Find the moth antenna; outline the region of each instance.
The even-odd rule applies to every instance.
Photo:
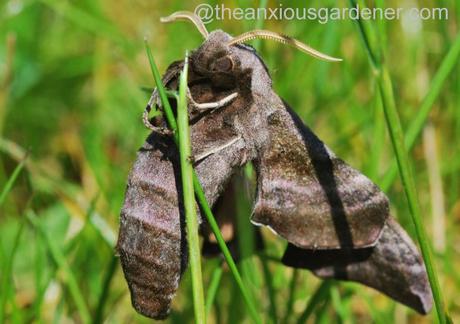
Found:
[[[187,11],[178,11],[166,17],[161,17],[160,20],[163,23],[168,23],[173,22],[179,20],[188,20],[192,22],[203,36],[206,40],[209,34],[205,26],[200,17],[195,14],[195,13]]]
[[[274,32],[266,30],[254,30],[242,34],[234,38],[227,43],[227,45],[231,45],[240,44],[250,40],[259,39],[267,39],[277,41],[281,43],[289,45],[294,47],[314,57],[325,61],[334,62],[342,61],[342,59],[333,57],[320,52],[305,44],[291,37]]]

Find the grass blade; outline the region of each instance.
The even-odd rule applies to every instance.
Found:
[[[57,13],[70,21],[82,29],[87,30],[95,34],[112,40],[120,45],[127,50],[132,50],[133,47],[128,38],[121,34],[114,24],[109,21],[105,21],[85,11],[73,4],[66,2],[47,0],[39,0]]]
[[[417,196],[417,192],[410,164],[409,157],[406,150],[403,133],[399,117],[394,98],[393,89],[390,75],[384,63],[379,59],[381,50],[379,44],[376,40],[376,36],[370,21],[358,20],[358,26],[372,66],[375,70],[381,99],[385,117],[393,148],[395,153],[399,171],[408,203],[410,212],[422,253],[431,287],[437,311],[439,323],[444,324],[446,321],[443,297],[439,285],[438,279],[434,265],[431,248],[424,226],[421,219],[421,211]],[[356,0],[350,0],[351,6],[354,8],[357,4]],[[359,7],[364,8],[365,6],[364,1],[359,1]]]
[[[0,195],[0,206],[2,205],[6,198],[6,197],[11,190],[14,184],[20,173],[24,167],[27,159],[27,153],[26,155],[22,160],[16,167],[6,183]]]
[[[43,237],[45,244],[46,244],[52,258],[56,264],[59,269],[63,272],[63,280],[67,286],[72,297],[74,301],[80,316],[83,323],[90,323],[91,316],[82,293],[79,287],[76,279],[72,271],[69,266],[65,257],[63,253],[54,243],[51,239],[47,231],[43,227],[39,220],[32,212],[27,212],[27,218],[30,222],[38,231],[39,235]]]
[[[240,274],[228,248],[223,238],[218,225],[214,217],[196,173],[193,171],[193,183],[196,197],[203,213],[207,219],[208,223],[216,238],[218,244],[221,250],[233,276],[242,294],[244,301],[248,308],[250,315],[255,323],[261,323],[260,317],[254,305],[255,305],[244,284]],[[163,106],[164,113],[169,126],[174,133],[174,139],[178,145],[177,124],[174,115],[168,100],[166,92],[161,80],[161,77],[154,61],[152,53],[147,41],[145,41],[146,50],[148,57],[152,73],[154,77]]]
[[[13,248],[9,256],[5,256],[5,260],[4,265],[2,271],[2,276],[1,285],[2,289],[0,297],[0,323],[5,323],[6,305],[7,301],[10,293],[11,293],[10,289],[12,289],[11,284],[13,282],[12,277],[12,272],[14,260],[21,235],[23,231],[24,224],[25,223],[21,222],[15,236],[14,241]]]
[[[202,279],[200,246],[198,230],[199,226],[197,216],[193,185],[193,167],[190,160],[191,154],[190,131],[188,121],[187,99],[186,97],[188,73],[188,54],[186,54],[184,67],[180,77],[179,93],[177,115],[180,160],[184,205],[187,233],[187,239],[189,251],[189,261],[191,270],[193,297],[195,320],[196,323],[206,323],[206,317]]]
[[[396,157],[399,171],[408,203],[410,212],[422,253],[432,290],[438,314],[439,323],[445,324],[444,307],[443,300],[433,260],[431,248],[427,234],[421,219],[421,211],[417,196],[417,193],[409,160],[405,146],[402,129],[394,100],[391,80],[387,69],[383,67],[380,83],[380,93],[382,100],[386,119],[393,147]]]
[[[10,286],[12,275],[12,269],[15,255],[19,244],[19,240],[22,233],[23,227],[22,221],[15,237],[13,248],[10,255],[6,257],[2,273],[2,292],[0,295],[0,323],[3,323],[5,315],[6,309],[6,305],[10,292],[11,286]],[[5,184],[1,193],[0,194],[0,206],[3,204],[8,194],[13,187],[15,182],[20,174],[25,165],[27,158],[27,152],[25,156],[22,160],[15,168]]]
[[[211,278],[207,291],[207,295],[205,305],[206,313],[209,317],[217,292],[218,288],[220,284],[223,272],[223,269],[222,264],[218,264],[220,265],[217,265],[213,272],[211,276]]]
[[[350,308],[346,305],[345,304],[339,290],[337,286],[330,288],[330,299],[335,311],[337,312],[338,320],[339,323],[352,323],[354,322],[350,320],[349,311]]]
[[[274,288],[273,279],[272,275],[271,275],[267,260],[267,259],[261,256],[260,259],[262,267],[264,278],[264,280],[268,294],[269,300],[270,301],[269,308],[270,316],[275,324],[278,318],[278,314],[276,298],[276,289]]]
[[[148,57],[151,70],[153,76],[157,86],[158,92],[161,102],[163,106],[163,111],[165,115],[168,124],[171,130],[173,131],[176,144],[178,144],[177,125],[175,117],[170,104],[168,98],[166,90],[163,85],[161,80],[161,76],[156,65],[149,45],[148,44],[147,40],[144,40],[146,51]]]
[[[297,285],[299,270],[294,268],[292,276],[289,291],[289,295],[286,310],[284,317],[283,323],[288,323],[288,321],[292,313],[295,299],[295,289]]]
[[[255,323],[261,323],[260,316],[256,310],[255,305],[249,293],[244,284],[240,274],[228,248],[223,238],[218,225],[213,215],[210,207],[207,201],[203,190],[195,172],[194,175],[194,183],[195,193],[198,201],[216,238],[218,244],[221,250],[233,276],[242,294],[244,301],[248,308],[250,314],[252,318]]]
[[[306,323],[310,316],[318,305],[329,297],[329,293],[330,289],[332,286],[332,281],[328,280],[324,280],[316,290],[315,292],[309,301],[306,308],[297,321],[297,324],[302,324]]]
[[[254,228],[250,222],[248,216],[251,212],[251,206],[245,190],[244,193],[235,195],[236,205],[236,230],[238,238],[237,240],[240,256],[238,263],[239,268],[243,276],[245,282],[253,299],[257,295],[259,283],[258,282],[258,278],[256,271],[256,266],[252,257],[254,253],[255,241],[255,233]],[[242,172],[230,185],[235,188],[247,188],[247,184],[244,179],[250,172]],[[250,181],[249,177],[246,181]]]
[[[425,124],[434,103],[438,97],[445,81],[456,65],[460,54],[460,33],[459,33],[450,49],[443,60],[431,83],[429,90],[425,96],[420,106],[417,110],[417,114],[409,125],[405,138],[405,145],[408,150],[412,149]],[[381,182],[381,186],[384,191],[389,189],[394,180],[395,180],[398,173],[397,161],[394,161],[386,172]]]
[[[107,302],[110,290],[110,286],[113,278],[117,269],[118,263],[118,257],[112,256],[107,270],[104,278],[102,292],[98,299],[98,303],[94,317],[92,323],[96,324],[103,323],[104,309]]]

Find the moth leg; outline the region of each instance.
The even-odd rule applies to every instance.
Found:
[[[220,108],[226,105],[234,100],[238,95],[237,91],[215,102],[201,103],[197,103],[193,98],[189,88],[187,88],[187,96],[189,101],[193,108],[194,108],[199,111],[202,111],[215,109]]]
[[[152,94],[149,100],[145,109],[144,108],[142,119],[145,126],[146,127],[154,132],[158,133],[162,135],[171,135],[172,131],[164,127],[159,127],[154,125],[150,122],[149,115],[150,111],[151,113],[152,106],[158,99],[158,93],[156,88],[152,93]],[[159,105],[158,101],[156,105]]]
[[[240,139],[243,137],[239,136],[238,136],[225,143],[222,145],[215,147],[196,156],[194,156],[190,157],[191,161],[194,163],[198,162],[213,154],[217,153],[226,148],[232,145]]]

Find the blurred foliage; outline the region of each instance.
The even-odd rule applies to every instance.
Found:
[[[87,315],[95,320],[112,323],[149,322],[131,308],[128,290],[113,249],[127,176],[138,149],[148,134],[139,119],[148,97],[141,87],[153,87],[142,39],[147,36],[162,72],[174,60],[181,59],[186,49],[193,49],[201,43],[201,35],[186,23],[161,25],[158,18],[177,10],[192,10],[200,1],[129,1],[3,0],[0,4],[0,193],[5,187],[28,151],[26,163],[0,207],[0,320],[13,323],[34,322],[81,322]],[[305,41],[323,52],[344,58],[342,64],[329,64],[314,60],[295,50],[269,42],[262,42],[260,51],[270,70],[276,92],[290,103],[308,125],[340,156],[379,184],[394,157],[376,93],[371,69],[355,25],[351,20],[320,24],[314,21],[266,21],[264,28],[285,33]],[[454,320],[460,320],[460,276],[457,270],[460,266],[460,81],[460,66],[456,63],[432,108],[426,128],[411,153],[425,224],[436,250],[436,260],[447,305]],[[449,20],[442,21],[409,22],[403,19],[376,23],[384,38],[386,61],[392,76],[397,104],[404,128],[413,120],[437,70],[459,31],[460,5],[454,0],[407,1],[385,1],[385,6],[445,6],[449,8]],[[305,271],[293,271],[272,260],[280,257],[286,242],[263,229],[267,258],[249,257],[242,264],[242,274],[259,302],[259,310],[266,319],[273,313],[292,322],[301,315],[321,282]],[[319,292],[324,296],[312,311],[311,319],[317,322],[432,322],[433,316],[422,317],[373,290],[351,283],[333,283]],[[248,322],[249,318],[233,280],[225,267],[211,313],[210,322],[228,323]],[[193,318],[190,284],[187,272],[174,301],[170,322],[191,322]],[[394,213],[409,233],[413,231],[400,181],[396,180],[388,192]],[[220,28],[235,35],[254,28],[256,22],[225,20],[207,24],[209,30]],[[215,260],[204,260],[205,292],[219,261]],[[348,6],[348,1],[311,1],[311,6]],[[259,5],[254,1],[223,1],[227,7]],[[237,211],[250,217],[250,202],[245,201]],[[281,1],[284,6],[303,6],[300,2]],[[269,1],[268,6],[277,6],[278,2]]]

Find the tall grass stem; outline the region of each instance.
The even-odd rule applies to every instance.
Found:
[[[182,184],[184,207],[186,223],[189,260],[191,271],[194,311],[196,323],[206,323],[206,317],[201,264],[201,258],[199,236],[198,230],[199,226],[197,216],[197,208],[194,195],[193,182],[193,167],[191,163],[191,154],[190,131],[188,120],[187,99],[186,95],[188,74],[188,54],[186,54],[185,62],[183,70],[180,76],[178,104],[177,107],[177,120],[179,143],[180,160]]]
[[[360,19],[358,21],[358,27],[372,66],[374,68],[387,126],[396,158],[400,175],[403,185],[411,216],[415,229],[417,237],[425,264],[433,295],[437,311],[438,319],[441,324],[446,323],[446,311],[444,307],[443,297],[439,285],[438,277],[436,271],[433,260],[430,242],[422,221],[420,205],[419,205],[415,183],[410,164],[410,159],[407,152],[404,140],[404,136],[395,102],[391,78],[387,68],[380,56],[381,51],[381,47],[378,41],[376,41],[377,36],[371,22]],[[364,1],[349,0],[353,8],[358,5],[362,8],[366,7]]]

